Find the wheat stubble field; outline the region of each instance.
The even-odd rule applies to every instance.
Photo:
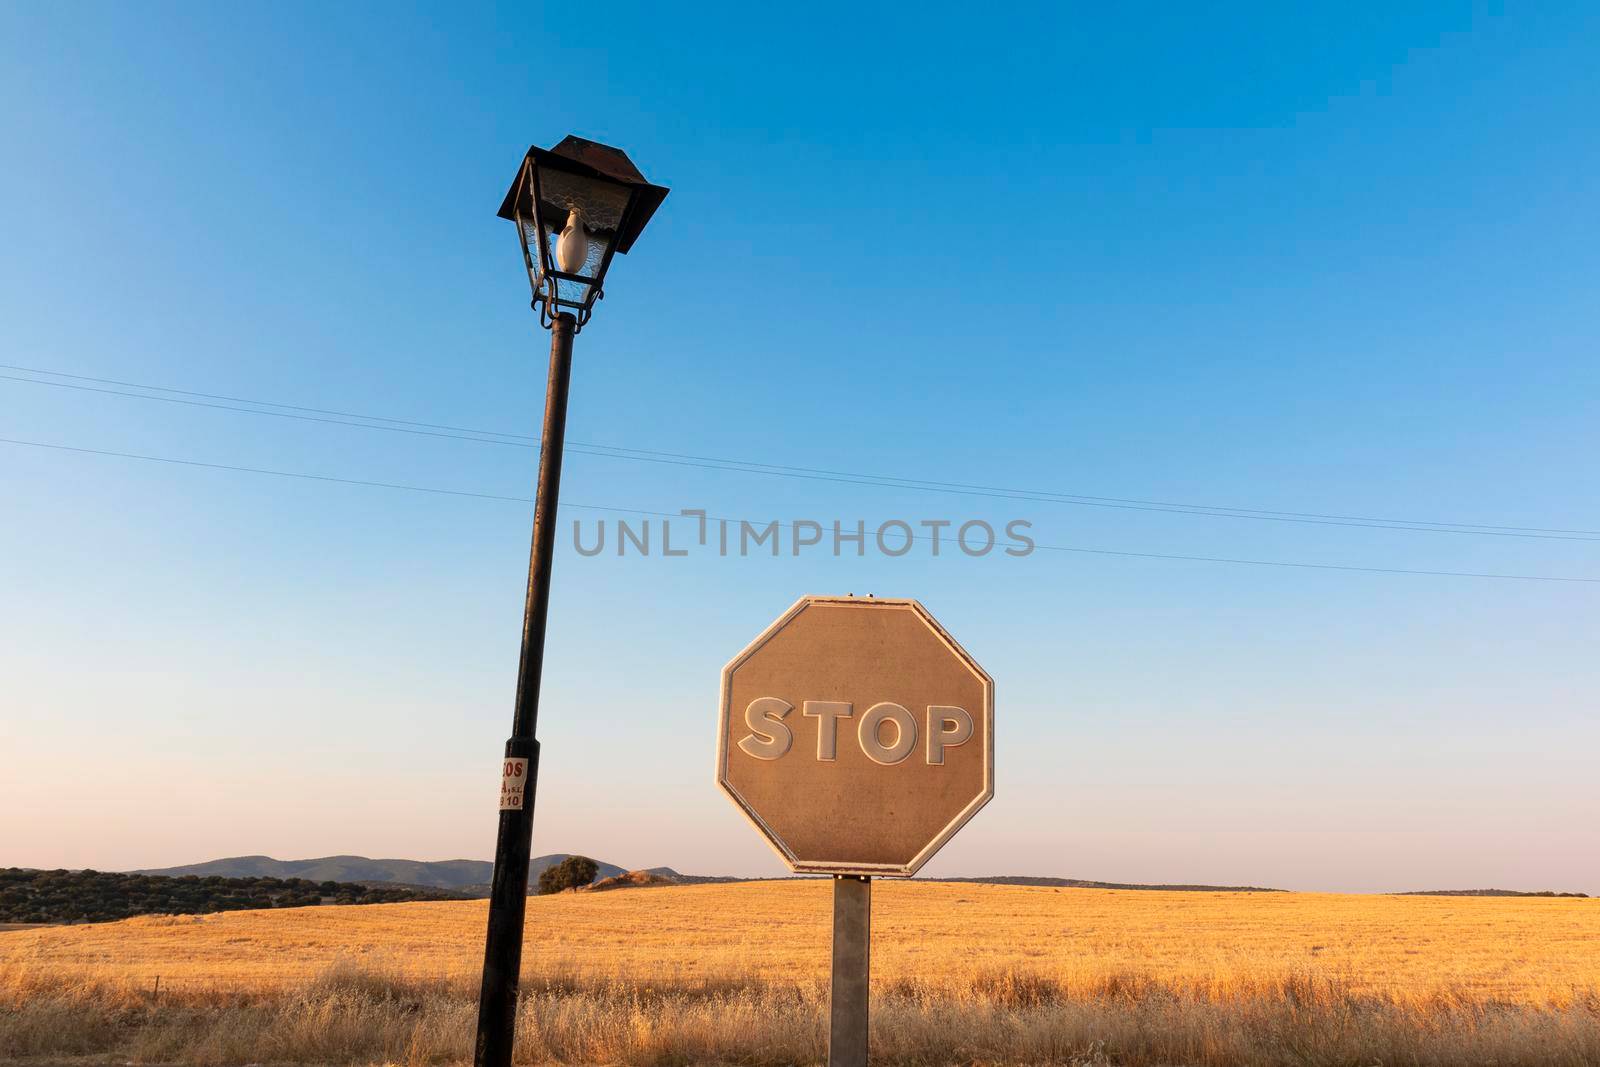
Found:
[[[874,886],[874,1062],[918,1064],[1341,1065],[1600,1064],[1600,900],[1534,898],[1465,898],[1117,891],[881,881]],[[0,932],[0,1058],[155,1063],[453,1063],[468,1060],[486,904],[476,901],[242,912]],[[624,890],[531,899],[518,1058],[529,1063],[815,1063],[824,1055],[830,885],[823,880]]]

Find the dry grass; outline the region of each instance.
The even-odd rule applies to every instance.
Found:
[[[1600,1064],[1600,901],[1513,898],[1413,898],[1280,894],[1173,894],[919,883],[878,883],[874,904],[874,1060],[887,1063],[1113,1063],[1135,1065],[1567,1065]],[[116,1055],[139,1063],[435,1063],[468,1060],[485,905],[471,901],[251,912],[0,933],[0,1058]],[[829,887],[820,881],[640,890],[531,900],[519,1057],[531,1062],[663,1064],[816,1062],[823,1054]]]

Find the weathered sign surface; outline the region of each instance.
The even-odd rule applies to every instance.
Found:
[[[993,796],[993,681],[917,601],[809,596],[799,600],[723,670],[717,772],[719,784],[795,871],[888,876],[911,876]]]

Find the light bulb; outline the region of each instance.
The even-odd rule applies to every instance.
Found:
[[[556,256],[558,265],[564,273],[580,273],[588,258],[590,242],[583,225],[579,211],[573,208],[557,243]]]

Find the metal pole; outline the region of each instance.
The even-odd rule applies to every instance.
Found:
[[[572,315],[564,312],[554,319],[541,448],[520,662],[512,734],[505,746],[506,761],[526,760],[526,783],[518,806],[502,802],[494,864],[474,1058],[475,1067],[507,1067],[511,1063],[518,998],[539,749],[535,736],[550,586],[575,321]]]
[[[834,898],[828,1067],[866,1067],[868,1062],[871,878],[839,875],[834,877]]]

